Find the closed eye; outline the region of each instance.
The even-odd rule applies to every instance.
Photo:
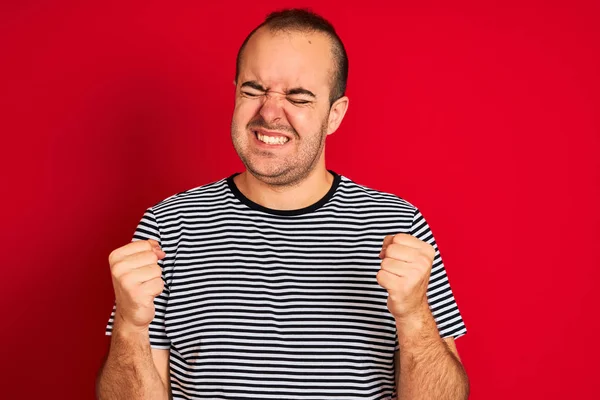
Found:
[[[301,105],[310,103],[312,101],[302,99],[290,98],[288,96],[287,100],[291,103],[297,105]]]
[[[246,91],[242,91],[241,93],[246,96],[254,98],[260,96],[265,94],[263,93],[258,93]]]

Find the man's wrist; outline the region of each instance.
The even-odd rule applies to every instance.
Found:
[[[437,328],[432,314],[427,304],[425,304],[413,312],[403,316],[395,318],[397,333],[399,340],[405,339],[409,339],[414,337],[418,338],[422,338],[432,332],[437,332]]]
[[[149,326],[137,326],[130,323],[123,319],[121,315],[117,312],[115,315],[112,335],[116,335],[120,338],[125,339],[132,339],[130,340],[142,339],[149,340]]]

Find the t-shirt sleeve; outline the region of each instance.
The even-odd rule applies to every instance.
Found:
[[[433,246],[435,250],[435,255],[432,266],[427,292],[428,303],[431,310],[441,337],[443,338],[452,337],[457,338],[466,334],[467,330],[453,294],[442,258],[433,234],[427,222],[419,210],[416,208],[410,233],[415,237]]]
[[[154,303],[155,309],[155,317],[151,322],[149,328],[150,343],[152,348],[157,349],[170,349],[170,341],[167,336],[165,330],[165,310],[169,294],[169,289],[165,275],[164,264],[164,258],[157,263],[163,269],[162,278],[165,283],[163,292],[159,296],[155,297]],[[162,245],[159,227],[151,207],[145,211],[133,235],[132,242],[151,239],[155,240]],[[106,329],[106,335],[111,335],[117,303],[115,304],[108,322]]]

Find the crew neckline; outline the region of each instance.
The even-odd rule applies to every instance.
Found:
[[[234,181],[234,177],[240,174],[240,172],[236,172],[227,178],[227,185],[235,197],[242,203],[254,210],[270,214],[282,216],[297,216],[313,212],[320,208],[332,198],[338,187],[342,176],[331,170],[327,170],[333,175],[333,182],[327,193],[319,200],[311,205],[299,209],[287,210],[280,210],[268,208],[256,203],[245,196],[238,188]]]

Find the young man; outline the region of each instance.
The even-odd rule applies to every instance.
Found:
[[[338,130],[350,102],[344,94],[349,67],[344,47],[329,22],[303,9],[272,13],[244,42],[237,57],[236,99],[231,128],[232,142],[246,168],[244,172],[170,197],[146,210],[131,243],[112,252],[109,258],[117,302],[106,332],[112,334],[110,351],[97,383],[99,399],[234,399],[393,399],[467,399],[469,385],[453,340],[466,332],[431,231],[418,209],[397,196],[369,189],[326,169],[324,152],[326,137]]]

